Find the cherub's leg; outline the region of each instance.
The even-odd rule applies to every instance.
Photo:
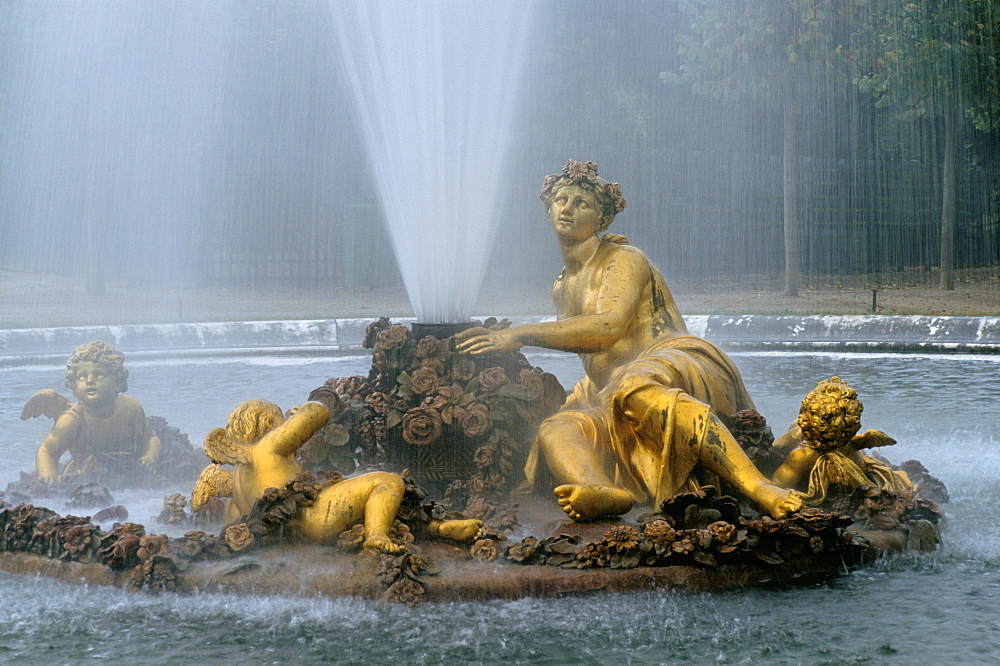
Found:
[[[389,532],[395,520],[405,492],[405,483],[399,475],[383,472],[373,472],[363,477],[370,477],[371,489],[364,506],[365,546],[391,553],[397,553],[405,550],[403,546],[393,543],[389,536]]]
[[[474,519],[452,519],[448,520],[430,520],[427,525],[427,530],[430,535],[455,541],[462,542],[472,541],[480,537],[482,533],[483,521]]]
[[[633,507],[634,499],[631,494],[615,485],[605,469],[604,455],[595,446],[597,435],[584,413],[565,409],[542,423],[537,436],[540,447],[550,470],[559,485],[553,490],[563,511],[573,520],[583,522],[603,516],[623,515]]]
[[[335,541],[339,534],[361,521],[365,528],[365,546],[388,552],[401,552],[403,547],[393,543],[389,537],[389,532],[396,517],[405,491],[405,484],[399,475],[382,472],[373,472],[338,482],[323,489],[313,504],[302,509],[296,521],[296,529],[308,540],[327,543]]]

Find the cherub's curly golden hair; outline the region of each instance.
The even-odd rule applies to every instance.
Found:
[[[73,389],[79,367],[82,363],[90,362],[103,367],[114,381],[116,386],[116,390],[120,393],[127,391],[128,370],[124,366],[124,354],[120,351],[99,340],[87,344],[75,347],[72,355],[67,363],[67,371],[65,381],[68,388]]]
[[[861,426],[862,403],[858,400],[856,391],[837,376],[819,383],[803,400],[797,421],[807,445],[821,451],[833,450],[847,443],[857,433]]]
[[[242,444],[253,444],[265,434],[284,422],[284,415],[280,408],[273,403],[264,400],[252,399],[243,402],[236,406],[230,415],[226,427],[226,434],[232,441]]]

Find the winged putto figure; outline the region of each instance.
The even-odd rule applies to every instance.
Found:
[[[212,496],[228,497],[224,520],[231,522],[250,511],[255,501],[270,488],[281,488],[303,469],[295,458],[295,451],[328,422],[329,410],[323,403],[311,400],[291,410],[287,420],[278,405],[262,400],[248,400],[238,405],[230,415],[226,427],[213,429],[205,438],[205,450],[213,463],[203,470],[192,491],[192,509],[198,511]],[[340,534],[361,522],[365,531],[364,546],[391,554],[401,552],[404,547],[391,539],[389,533],[400,507],[405,491],[405,483],[400,475],[384,472],[371,472],[338,481],[323,488],[311,505],[301,507],[298,513],[286,526],[293,535],[316,543],[335,543]],[[472,541],[481,533],[482,521],[464,520],[432,520],[428,525],[429,534],[459,541]]]
[[[805,490],[802,502],[816,507],[837,494],[849,493],[859,486],[874,486],[893,491],[912,499],[916,490],[905,472],[893,470],[882,461],[862,453],[863,449],[894,445],[895,440],[879,430],[868,430],[860,435],[862,405],[855,390],[837,376],[819,383],[803,400],[797,422],[802,437],[801,444],[790,452],[773,476],[773,481],[782,487]]]
[[[56,421],[36,454],[36,470],[40,478],[50,484],[84,474],[111,475],[126,478],[154,466],[161,455],[161,442],[148,422],[142,406],[136,399],[121,394],[127,390],[128,371],[124,366],[124,354],[100,340],[76,347],[67,364],[66,384],[78,401],[74,404],[55,390],[49,389],[36,392],[25,404],[20,418],[25,419],[45,415]],[[70,458],[60,470],[60,459],[68,451]]]

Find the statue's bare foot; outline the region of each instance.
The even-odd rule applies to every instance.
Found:
[[[434,521],[428,526],[430,532],[439,537],[461,542],[467,542],[476,540],[482,535],[483,521],[474,519],[455,519],[453,520]]]
[[[783,518],[800,510],[803,504],[801,494],[794,490],[785,489],[769,484],[762,484],[756,493],[754,498],[764,511],[773,518],[778,519]]]
[[[365,539],[364,543],[364,547],[373,549],[388,554],[398,554],[404,551],[405,547],[393,541],[386,535],[373,535]]]
[[[630,493],[624,490],[610,486],[602,485],[585,485],[568,484],[555,487],[554,492],[563,511],[573,520],[577,522],[586,522],[605,516],[617,516],[628,512],[633,507],[633,499]]]

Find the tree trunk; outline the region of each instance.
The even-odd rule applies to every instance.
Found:
[[[945,137],[942,176],[942,211],[940,235],[940,288],[944,290],[954,290],[954,238],[956,219],[956,120],[954,111],[949,109],[944,112]]]
[[[785,294],[797,297],[800,284],[797,215],[797,117],[792,100],[785,99],[783,111],[783,211],[785,258]]]

